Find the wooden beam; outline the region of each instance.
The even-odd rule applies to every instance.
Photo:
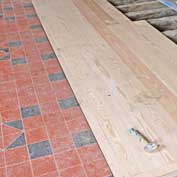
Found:
[[[165,17],[161,18],[153,19],[148,20],[148,22],[161,31],[170,30],[177,29],[177,16],[168,16],[170,17]]]
[[[158,7],[158,9],[166,7],[163,5],[163,4],[157,1],[148,1],[146,2],[136,3],[123,5],[117,6],[118,9],[125,13],[132,12],[143,11],[153,9],[157,9]]]
[[[155,9],[153,9],[147,10],[135,12],[130,12],[125,14],[131,19],[134,20],[144,20],[156,18],[165,17],[170,16],[177,15],[177,12],[173,10],[166,7],[163,8]]]

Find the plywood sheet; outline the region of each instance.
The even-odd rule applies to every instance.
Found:
[[[177,166],[177,153],[176,149],[177,145],[177,111],[176,88],[177,84],[175,76],[177,72],[174,67],[173,60],[168,60],[148,42],[143,39],[143,36],[139,37],[140,32],[136,28],[129,20],[113,9],[105,0],[33,0],[34,5],[40,18],[46,32],[63,68],[67,78],[90,125],[115,177],[150,177],[161,176],[173,172]],[[162,146],[158,152],[151,154],[144,152],[143,145],[129,135],[128,129],[132,127],[137,128],[151,140],[157,140]],[[150,56],[148,62],[146,55]],[[163,70],[168,73],[163,74]],[[152,53],[147,53],[152,50]]]

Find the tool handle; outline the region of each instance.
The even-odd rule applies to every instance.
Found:
[[[129,133],[135,137],[141,142],[148,144],[149,143],[148,139],[137,130],[133,128],[130,128],[129,131]]]

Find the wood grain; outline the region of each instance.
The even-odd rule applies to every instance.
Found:
[[[112,7],[105,0],[68,0],[64,1],[60,0],[32,0],[46,32],[60,62],[70,84],[101,148],[115,177],[155,177],[154,174],[158,177],[164,173],[169,173],[173,170],[173,164],[177,164],[177,153],[176,149],[177,141],[177,97],[176,99],[177,87],[176,77],[177,71],[173,62],[176,62],[175,58],[169,60],[164,53],[159,51],[158,47],[152,45],[142,34],[133,23]],[[152,154],[147,154],[143,149],[144,145],[138,142],[128,134],[128,129],[132,127],[137,128],[151,140],[157,140],[161,145],[160,151]]]

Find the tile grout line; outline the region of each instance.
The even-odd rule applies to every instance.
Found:
[[[23,121],[23,117],[22,116],[20,103],[18,90],[17,89],[17,85],[16,80],[15,78],[16,91],[18,96],[17,100],[18,99],[19,106],[20,116],[21,114],[21,119],[23,127],[24,134],[26,145],[25,144],[27,151],[29,160],[31,172],[33,177],[34,177],[34,175],[32,167],[32,162],[31,161],[29,152],[27,142],[27,138],[25,133],[25,129]],[[21,32],[18,28],[19,32],[19,38],[22,42],[21,33]],[[14,8],[14,5],[11,0],[10,1],[13,8]],[[23,4],[22,1],[23,0],[20,0],[21,4]],[[24,51],[26,57],[26,52],[24,49]],[[11,64],[12,66],[12,63]]]
[[[42,120],[44,124],[45,130],[47,135],[51,150],[52,150],[52,154],[55,164],[58,174],[57,173],[58,177],[60,177],[60,171],[57,165],[57,163],[56,159],[54,155],[54,150],[52,146],[52,145],[48,132],[46,125],[46,124],[43,118],[43,114],[41,110],[41,107],[40,102],[38,98],[38,96],[36,90],[35,88],[34,90],[37,100],[38,104],[40,108],[42,119]],[[34,44],[36,48],[38,54],[40,54],[40,53],[37,46],[36,47],[36,43]],[[32,31],[30,28],[30,33],[33,37],[34,36]],[[44,68],[45,68],[43,62],[41,62]],[[34,85],[33,78],[31,78],[32,80],[33,85]],[[45,69],[46,76],[48,76],[46,71]]]
[[[7,160],[5,151],[4,147],[5,149],[4,138],[4,134],[2,128],[1,128],[1,132],[3,137],[2,140],[3,147],[4,151],[3,150],[4,154],[4,162],[5,168],[4,166],[5,170],[5,173],[6,177],[8,177],[7,168]],[[3,14],[4,12],[3,6],[4,8],[3,2],[0,2],[2,9]],[[8,38],[6,33],[6,39],[8,43]],[[3,23],[6,22],[5,19],[4,19]],[[12,68],[12,66],[10,65],[11,70]],[[1,123],[1,127],[2,127],[2,121]],[[4,18],[4,16],[2,17]],[[10,54],[10,51],[9,52]],[[13,79],[14,81],[14,78]]]

